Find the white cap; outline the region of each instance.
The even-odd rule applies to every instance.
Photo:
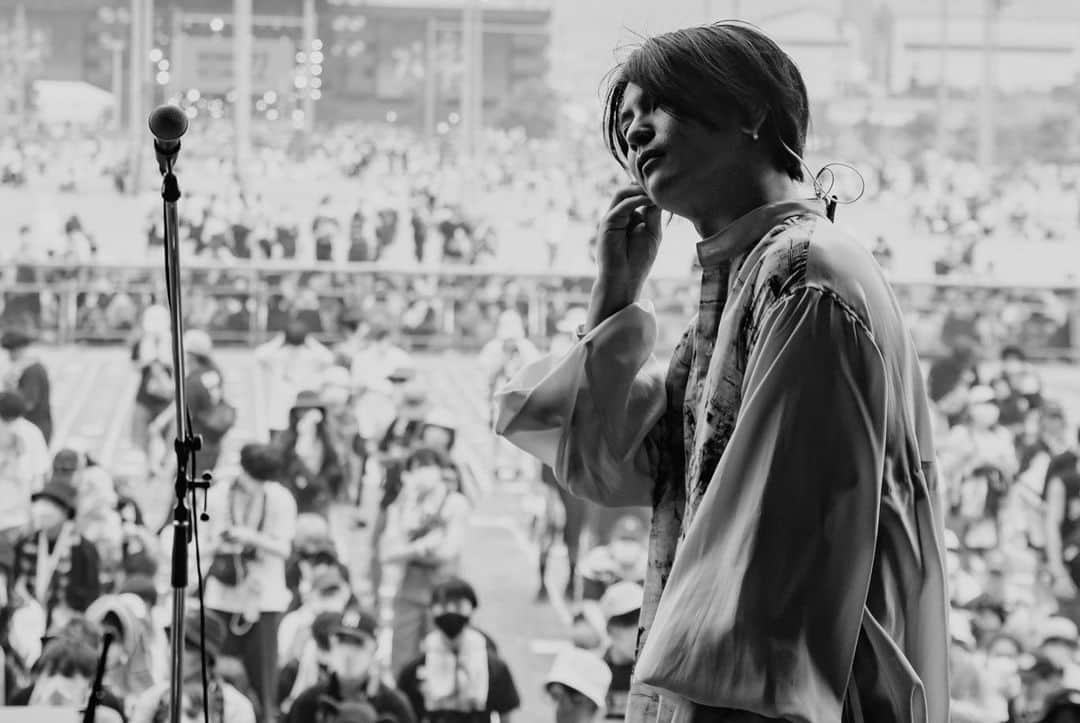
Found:
[[[208,357],[213,347],[211,338],[205,331],[197,329],[193,329],[186,332],[183,339],[185,351],[193,355]]]
[[[1044,644],[1049,640],[1054,639],[1058,639],[1070,642],[1074,644],[1080,640],[1080,633],[1076,624],[1072,621],[1063,617],[1053,617],[1044,621],[1040,627],[1040,644]]]
[[[996,402],[996,395],[993,389],[987,386],[974,386],[969,393],[969,404],[991,404]]]
[[[449,410],[443,407],[436,407],[429,411],[425,419],[427,424],[452,430],[456,430],[458,426],[457,420]]]
[[[569,334],[576,332],[578,328],[586,323],[587,319],[587,310],[581,307],[573,307],[567,311],[563,318],[557,323],[557,329],[561,332]]]
[[[322,379],[322,387],[351,387],[351,379],[349,371],[345,368],[340,366],[334,366],[325,370]]]
[[[643,603],[643,589],[639,584],[628,581],[620,581],[610,586],[603,595],[600,602],[600,607],[606,620],[640,610]]]
[[[501,313],[498,319],[496,337],[500,340],[520,340],[525,338],[526,334],[524,322],[519,314],[514,309],[507,309]]]
[[[971,619],[965,612],[952,608],[950,611],[949,622],[949,630],[951,639],[969,648],[974,649],[976,645],[971,625]]]
[[[557,683],[579,692],[595,704],[602,711],[605,707],[606,696],[612,682],[612,674],[608,665],[597,655],[576,647],[568,647],[558,653],[544,682],[545,687]]]

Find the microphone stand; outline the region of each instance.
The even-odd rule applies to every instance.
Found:
[[[94,723],[96,712],[103,696],[103,680],[107,665],[109,648],[113,640],[112,632],[106,632],[103,637],[103,645],[89,699],[82,718],[82,723]]]
[[[176,457],[175,504],[173,515],[173,533],[171,563],[171,583],[173,594],[171,634],[170,703],[170,723],[180,723],[182,700],[185,598],[188,581],[188,545],[191,541],[191,511],[187,505],[187,494],[197,489],[209,489],[211,476],[207,474],[198,482],[191,476],[195,470],[189,470],[189,464],[201,446],[201,437],[192,434],[188,424],[185,388],[186,368],[182,332],[183,320],[180,287],[180,264],[177,203],[181,195],[177,179],[173,171],[175,150],[163,168],[162,198],[164,215],[166,284],[170,313],[176,421],[176,434],[174,449]]]

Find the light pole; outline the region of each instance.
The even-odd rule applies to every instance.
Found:
[[[137,195],[140,189],[142,174],[142,149],[145,143],[143,96],[144,80],[148,58],[147,44],[144,40],[146,25],[144,18],[146,6],[145,0],[131,0],[131,11],[129,69],[128,133],[130,146],[129,153],[130,162],[128,192],[132,195]]]
[[[979,102],[978,163],[985,173],[991,172],[994,161],[996,138],[995,106],[997,39],[997,23],[1002,3],[1001,0],[984,0],[983,25],[982,74]]]
[[[316,28],[315,0],[304,0],[302,23],[302,37],[304,52],[308,58],[308,85],[304,90],[302,106],[304,121],[305,144],[310,143],[311,135],[314,129],[315,109],[315,100],[312,92],[313,88],[312,82],[315,77],[311,71],[312,63],[310,59],[311,54],[315,52]]]
[[[28,52],[27,25],[25,7],[20,3],[15,6],[13,34],[14,64],[16,85],[14,96],[14,115],[17,124],[21,127],[25,124],[26,99],[27,67],[26,57]]]
[[[946,119],[948,100],[948,57],[949,35],[949,0],[939,0],[939,20],[940,24],[939,45],[939,80],[936,99],[937,113],[937,129],[936,146],[939,154],[945,154],[947,143],[947,126]]]
[[[250,155],[252,80],[252,0],[235,0],[234,9],[234,78],[236,98],[234,104],[236,141],[235,150],[235,172],[241,180],[244,176],[243,170]]]

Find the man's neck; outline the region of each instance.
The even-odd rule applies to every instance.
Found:
[[[762,206],[782,201],[799,199],[805,196],[796,182],[785,174],[772,173],[761,179],[757,179],[744,193],[702,211],[702,213],[690,219],[702,239],[710,238],[720,232],[732,223],[751,211]]]

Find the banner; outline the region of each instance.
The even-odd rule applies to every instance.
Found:
[[[225,36],[183,36],[180,41],[173,68],[174,72],[172,86],[182,90],[195,88],[202,93],[226,93],[235,87],[233,59],[233,38]],[[251,85],[253,94],[260,94],[269,90],[284,92],[291,89],[294,77],[296,48],[293,40],[286,37],[273,38],[255,38],[252,42],[252,80]]]

